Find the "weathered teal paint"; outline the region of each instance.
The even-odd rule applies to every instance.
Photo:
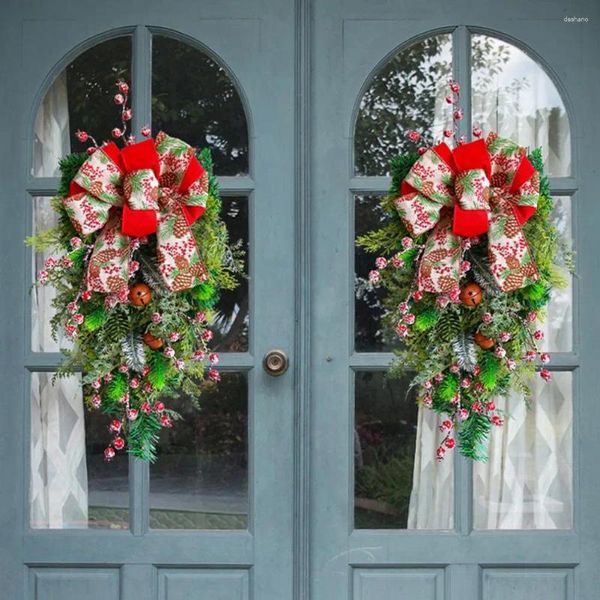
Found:
[[[182,1],[167,5],[157,0],[135,0],[117,5],[89,1],[47,3],[4,1],[0,26],[0,131],[3,143],[0,171],[2,208],[0,266],[5,317],[0,324],[2,382],[0,436],[0,572],[3,598],[10,600],[103,598],[108,600],[252,598],[260,600],[348,600],[522,598],[593,600],[599,588],[600,528],[600,477],[596,457],[598,381],[596,362],[600,324],[594,301],[600,295],[595,234],[600,228],[600,181],[595,144],[600,135],[597,113],[600,10],[593,0],[572,1],[566,9],[556,0],[527,2],[431,2],[335,0]],[[456,532],[352,531],[352,385],[354,369],[382,369],[390,356],[352,353],[352,207],[350,190],[385,191],[386,178],[353,178],[351,166],[352,124],[361,89],[377,65],[404,43],[439,30],[454,32],[456,77],[465,85],[469,71],[467,47],[469,31],[490,31],[535,54],[554,79],[570,112],[573,149],[573,176],[552,181],[553,190],[573,194],[578,267],[574,352],[555,357],[562,369],[574,371],[575,436],[575,528],[564,532],[473,532],[471,528],[471,469],[464,461],[456,469]],[[147,466],[131,462],[131,531],[30,531],[27,524],[29,371],[51,369],[60,358],[29,352],[28,297],[30,254],[21,244],[31,222],[30,195],[50,194],[57,182],[29,178],[33,119],[37,106],[53,77],[81,50],[118,33],[134,35],[134,78],[137,126],[150,120],[150,39],[159,31],[199,45],[228,67],[243,95],[250,125],[251,174],[222,180],[223,194],[251,193],[252,336],[250,353],[223,356],[223,367],[248,371],[251,393],[251,525],[248,532],[148,531]],[[263,355],[275,346],[289,353],[292,369],[280,379],[268,378],[259,366]],[[564,23],[564,16],[588,16],[587,24]]]

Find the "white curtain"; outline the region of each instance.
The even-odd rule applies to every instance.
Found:
[[[492,130],[531,149],[542,147],[546,173],[553,176],[570,175],[571,153],[569,121],[561,97],[552,81],[541,67],[521,50],[503,41],[483,35],[477,35],[472,38],[474,46],[487,43],[492,44],[487,63],[475,67],[472,76],[472,109],[473,121],[481,126],[486,133]],[[507,61],[498,66],[493,73],[488,65],[494,61],[494,55],[500,56],[504,51]]]
[[[410,499],[407,529],[453,529],[454,497],[453,465],[454,461],[454,451],[448,451],[444,460],[439,461],[436,457],[436,451],[446,435],[440,432],[439,427],[443,419],[436,412],[419,405],[413,477],[413,485]]]
[[[53,373],[31,373],[31,471],[30,494],[30,522],[32,528],[74,528],[87,527],[88,517],[88,500],[85,434],[80,377],[76,376],[58,380],[52,385]]]
[[[506,413],[504,426],[493,428],[490,438],[488,461],[473,463],[474,505],[474,529],[567,529],[572,527],[572,379],[570,373],[554,372],[552,382],[546,383],[539,378],[533,383],[534,397],[528,408],[522,396],[511,394],[507,399],[495,398],[497,406]],[[419,411],[413,482],[408,522],[408,528],[431,529],[449,529],[453,528],[452,505],[452,454],[447,452],[445,460],[436,461],[435,450],[443,437],[437,429],[443,418],[429,409],[420,407]]]
[[[479,529],[567,529],[572,527],[572,422],[573,418],[571,382],[571,373],[555,372],[552,382],[544,383],[539,377],[534,384],[535,396],[528,409],[522,397],[512,393],[508,398],[495,400],[499,407],[507,412],[504,427],[493,429],[490,439],[489,462],[474,464],[474,528]]]
[[[37,113],[34,128],[33,175],[37,177],[57,177],[59,173],[58,163],[60,159],[70,152],[69,120],[68,109],[67,82],[66,74],[64,70],[56,79],[48,90]]]
[[[52,386],[52,373],[31,373],[31,447],[30,510],[31,526],[35,528],[57,528],[86,527],[88,519],[88,495],[84,411],[80,377],[71,377],[59,380]],[[70,151],[66,76],[64,72],[53,83],[39,109],[34,128],[34,176],[58,176],[58,160]],[[44,287],[32,290],[32,349],[37,352],[57,352],[68,344],[62,339],[58,344],[51,337],[50,321],[53,311],[51,304],[55,296],[52,288]],[[39,231],[56,224],[56,215],[51,209],[48,198],[35,198],[34,203],[33,231]],[[47,255],[34,254],[34,273],[41,269]]]

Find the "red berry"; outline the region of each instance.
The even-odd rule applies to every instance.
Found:
[[[123,95],[118,93],[119,94],[115,94],[114,99],[115,104],[120,105],[121,105],[124,103],[125,99]]]
[[[117,84],[119,91],[123,93],[124,94],[128,94],[129,90],[129,86],[126,82],[122,81],[118,81]]]
[[[123,132],[121,129],[117,128],[113,128],[112,132],[111,133],[113,137],[118,138],[122,137],[123,136]]]
[[[79,130],[76,131],[76,136],[79,141],[81,142],[85,142],[88,140],[88,136],[89,137],[87,132]]]
[[[125,442],[123,438],[121,437],[116,437],[113,441],[113,445],[116,450],[122,450],[125,446]]]
[[[132,116],[132,110],[130,109],[125,109],[122,114],[122,118],[124,121],[128,121],[131,120]]]
[[[454,448],[455,446],[455,440],[452,438],[447,438],[445,442],[445,446],[450,449]]]
[[[104,451],[104,457],[107,462],[111,461],[115,456],[115,451],[112,447],[108,446]]]

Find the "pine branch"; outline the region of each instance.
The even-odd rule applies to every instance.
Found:
[[[119,402],[128,391],[128,380],[124,373],[114,373],[112,379],[105,388],[104,397],[112,402]]]
[[[460,450],[462,455],[474,460],[483,461],[487,461],[487,441],[491,427],[490,419],[484,414],[475,412],[471,412],[467,420],[463,422],[459,429],[458,435]]]
[[[485,256],[479,256],[474,252],[470,251],[465,254],[467,259],[471,264],[471,268],[474,279],[486,293],[492,297],[499,295],[501,291],[494,278],[489,268],[489,259]]]
[[[168,373],[170,365],[168,360],[160,351],[155,351],[150,353],[149,363],[150,367],[150,371],[148,374],[148,379],[156,391],[161,391],[167,383]]]
[[[147,256],[142,252],[138,252],[135,259],[139,259],[141,276],[145,283],[158,293],[163,294],[168,293],[168,289],[160,272],[155,258]]]
[[[456,374],[450,373],[446,373],[436,390],[435,399],[440,402],[446,403],[451,401],[458,392],[458,378]]]
[[[438,320],[436,327],[436,334],[440,342],[445,343],[450,343],[460,333],[461,329],[460,320],[458,316],[455,312],[448,312],[448,314],[443,315],[443,317]]]
[[[156,447],[159,441],[161,426],[157,417],[154,413],[146,414],[141,413],[137,420],[130,423],[127,439],[128,439],[128,452],[132,455],[143,460],[151,462],[155,462],[157,457],[156,451]]]
[[[501,364],[499,359],[490,351],[483,351],[481,355],[479,366],[480,366],[481,370],[479,377],[480,381],[489,392],[496,387]]]
[[[84,325],[87,330],[92,332],[97,330],[103,326],[109,318],[109,314],[103,306],[99,306],[86,316],[85,317]]]
[[[472,373],[477,365],[477,354],[472,334],[467,334],[463,331],[453,340],[452,345],[459,366],[464,370]]]
[[[426,331],[430,329],[437,323],[440,316],[439,312],[435,309],[430,307],[418,315],[417,315],[415,320],[414,327],[417,331]]]
[[[122,349],[126,364],[132,371],[141,372],[146,364],[145,355],[145,349],[142,337],[139,333],[130,332],[122,339]]]

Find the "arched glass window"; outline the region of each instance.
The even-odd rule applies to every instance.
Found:
[[[472,121],[463,120],[461,133],[468,139],[475,124],[486,132],[493,130],[531,150],[541,146],[555,204],[553,217],[561,233],[571,239],[571,197],[563,191],[573,188],[569,118],[562,97],[548,73],[530,53],[503,39],[461,27],[450,33],[432,35],[405,46],[374,71],[363,88],[354,124],[351,186],[353,191],[355,236],[359,236],[379,225],[386,217],[377,205],[389,186],[389,160],[416,147],[405,138],[409,130],[418,130],[427,146],[443,139],[443,130],[452,125],[451,106],[445,102],[450,78],[461,80],[461,106]],[[572,376],[566,366],[574,361],[572,337],[573,285],[554,292],[547,312],[543,350],[553,353],[551,365],[556,369],[551,386],[536,385],[532,411],[524,410],[525,403],[517,394],[506,401],[507,424],[492,433],[489,463],[473,465],[473,521],[476,529],[569,529],[572,524]],[[439,435],[437,417],[433,411],[417,410],[404,380],[385,383],[379,372],[356,372],[355,415],[357,426],[355,473],[355,522],[357,527],[452,529],[453,459],[438,462],[433,458]],[[398,346],[397,337],[386,338],[381,289],[370,285],[368,275],[377,257],[355,248],[354,350],[371,353],[368,363],[385,369],[390,362],[389,352]],[[383,516],[370,508],[388,494],[385,478],[395,482],[394,507],[401,499],[404,509]],[[533,474],[532,462],[548,465],[544,481]],[[470,73],[466,74],[464,59],[470,53]],[[378,481],[376,473],[386,474]]]
[[[118,116],[112,99],[117,79],[132,83],[133,133],[141,140],[140,127],[150,124],[154,135],[162,129],[198,148],[210,148],[222,196],[222,213],[232,240],[248,253],[249,195],[230,176],[248,176],[250,163],[248,125],[242,99],[233,77],[214,55],[180,39],[138,27],[134,33],[105,40],[80,53],[55,78],[41,100],[34,122],[30,188],[32,196],[32,232],[50,228],[57,218],[49,203],[58,186],[58,161],[67,154],[85,150],[73,133],[78,129],[87,131],[99,141],[109,140]],[[50,329],[53,294],[52,288],[33,288],[31,310],[31,350],[37,354],[40,371],[31,375],[31,448],[30,521],[33,528],[64,528],[99,527],[121,529],[129,527],[128,461],[125,454],[117,456],[109,468],[102,459],[107,425],[97,416],[85,419],[80,376],[53,381],[51,372],[62,361],[58,351],[68,345],[66,340],[53,341]],[[162,457],[150,470],[150,524],[151,528],[188,529],[246,529],[248,517],[247,469],[248,465],[248,397],[246,372],[223,372],[221,384],[203,395],[203,412],[191,410],[192,401],[174,403],[172,407],[185,413],[185,425],[163,435],[160,444]],[[224,354],[249,351],[249,290],[246,278],[236,290],[222,292],[214,325],[215,348]],[[47,256],[33,256],[33,274],[42,268]],[[152,81],[148,89],[136,89],[135,81]],[[140,34],[148,44],[132,43]]]

